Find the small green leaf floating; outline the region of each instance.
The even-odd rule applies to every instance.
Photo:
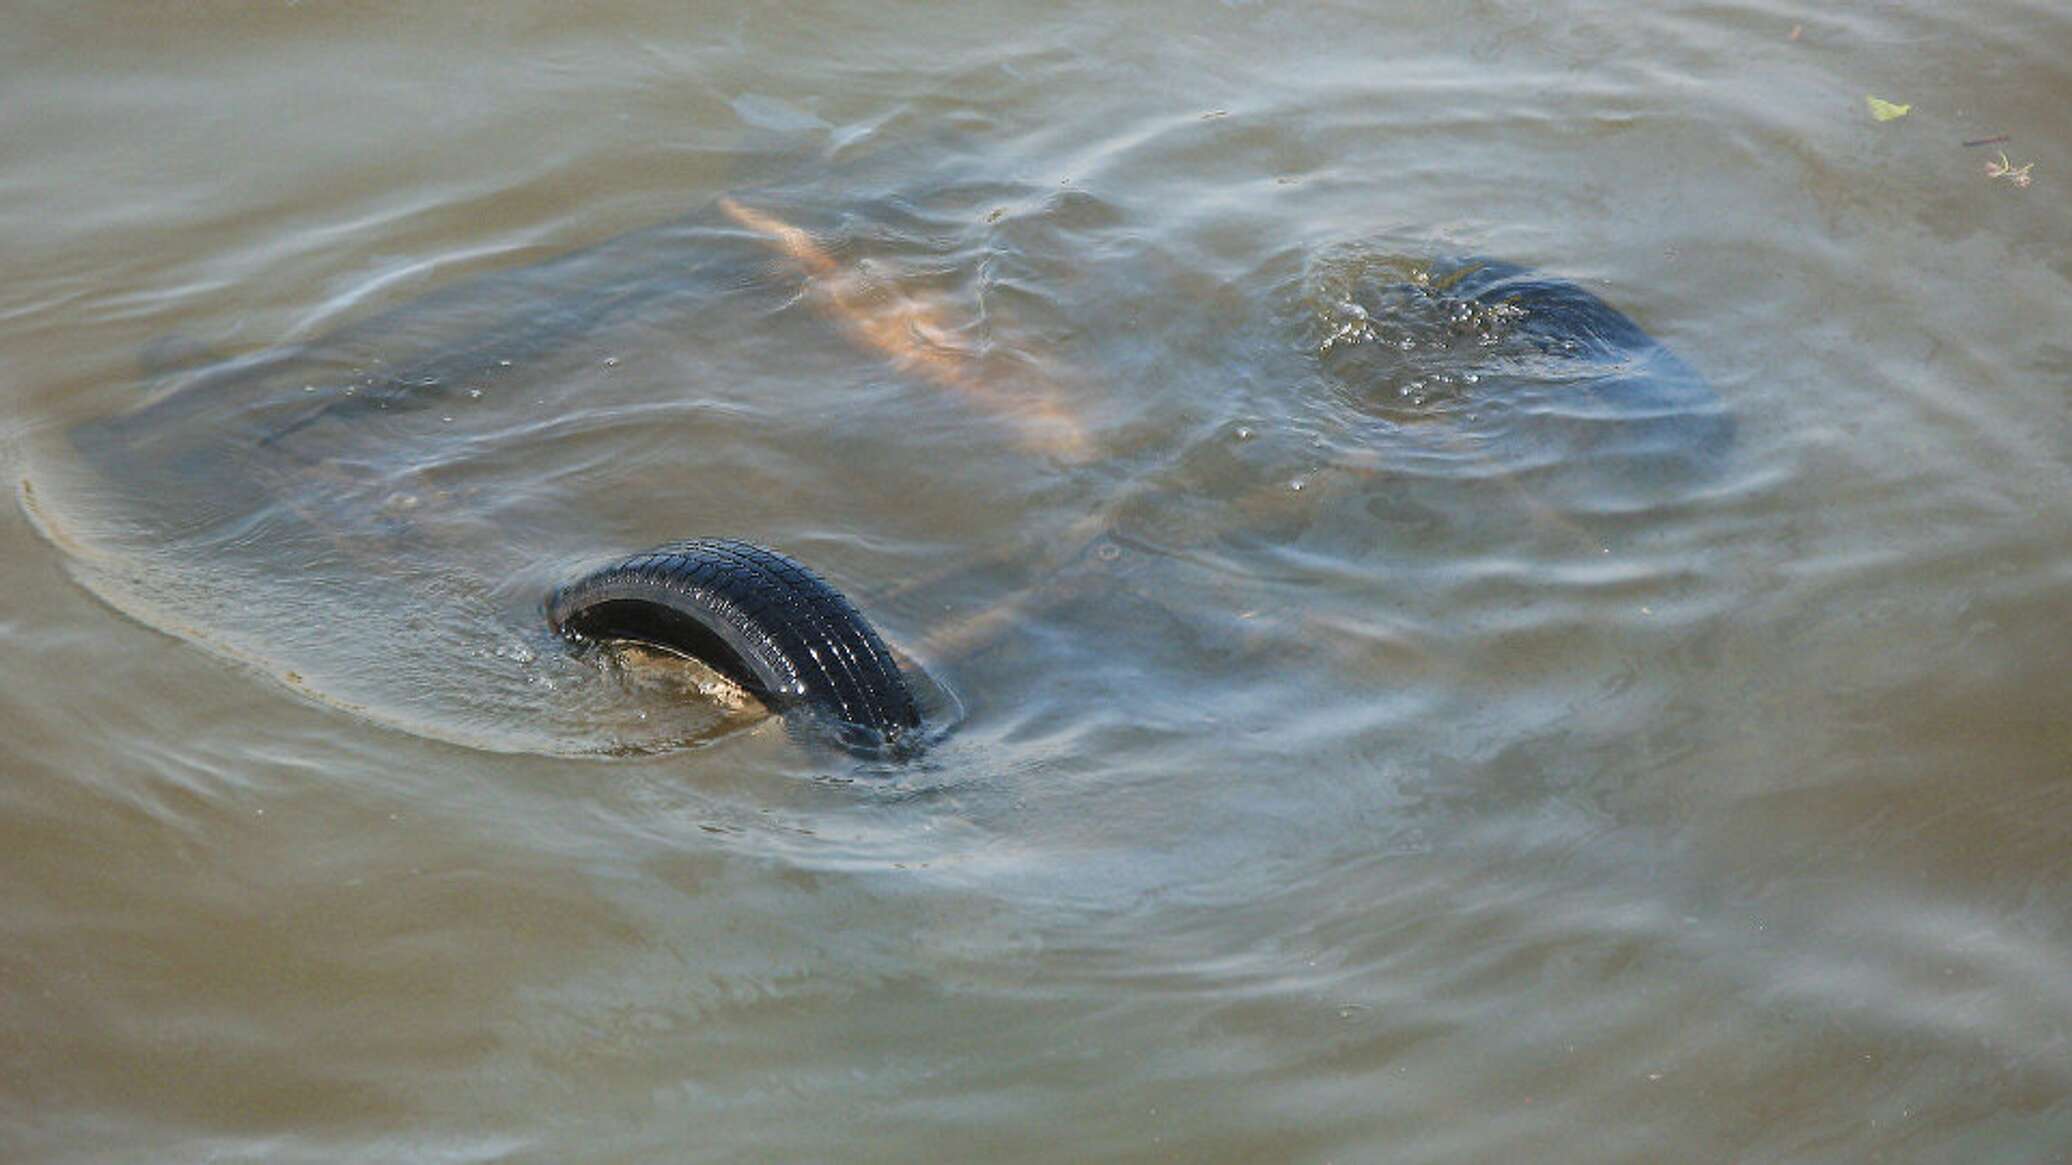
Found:
[[[1865,99],[1872,116],[1879,122],[1887,122],[1907,115],[1911,108],[1911,104],[1897,104],[1868,94]]]

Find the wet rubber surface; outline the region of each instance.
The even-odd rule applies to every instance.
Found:
[[[598,568],[555,590],[545,603],[548,622],[558,633],[577,642],[627,640],[672,650],[715,667],[775,710],[790,713],[863,755],[898,749],[902,736],[920,728],[918,705],[881,637],[846,598],[800,563],[765,548],[727,539],[674,542]]]

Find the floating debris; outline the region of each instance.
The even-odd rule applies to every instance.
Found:
[[[2025,188],[2030,185],[2033,162],[2016,167],[2009,159],[2005,151],[1999,151],[1996,159],[1986,163],[1985,170],[1989,178],[2004,179],[2018,188]]]
[[[1971,148],[2004,143],[2011,141],[2011,135],[2004,133],[2000,133],[1989,136],[1965,141],[1961,144],[1967,148]]]
[[[1873,96],[1866,95],[1865,100],[1872,116],[1879,122],[1886,122],[1906,116],[1911,111],[1911,105],[1895,103]]]

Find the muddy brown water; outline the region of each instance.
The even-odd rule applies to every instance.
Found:
[[[2051,4],[1535,5],[1081,9],[542,7],[20,8],[3,18],[5,446],[17,495],[0,550],[0,1158],[29,1161],[1502,1160],[2057,1161],[2072,1151],[2072,731],[2065,726],[2072,554],[2065,137],[2072,18]],[[681,665],[571,657],[539,622],[544,590],[612,553],[704,533],[778,545],[836,580],[922,668],[943,740],[910,765],[868,764],[810,745]],[[1608,440],[1558,390],[1608,373],[1418,290],[1466,256],[1509,260],[1598,295],[1663,344],[1668,394]],[[831,268],[787,254],[753,214],[798,227]],[[2004,147],[2030,185],[1985,172]],[[1866,94],[1913,107],[1880,124]]]

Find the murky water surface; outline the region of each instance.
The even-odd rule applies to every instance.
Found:
[[[2064,212],[2072,16],[2053,4],[1533,4],[1494,1],[1325,8],[487,8],[17,9],[4,22],[0,428],[20,505],[1,521],[0,1157],[37,1161],[1320,1160],[2065,1160],[2072,1149],[2072,458],[2072,227]],[[787,550],[837,582],[914,663],[942,741],[912,764],[866,763],[817,747],[675,660],[570,654],[542,624],[545,591],[610,556],[693,534],[739,536]],[[1866,94],[1912,106],[1881,124]]]

